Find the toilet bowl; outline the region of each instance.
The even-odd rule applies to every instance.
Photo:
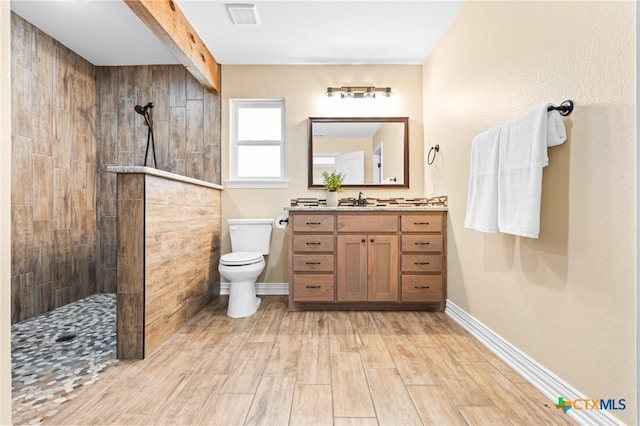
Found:
[[[256,297],[255,288],[255,281],[265,268],[266,263],[262,254],[255,252],[232,252],[221,257],[218,268],[221,275],[230,281],[229,300],[228,304],[227,315],[232,318],[241,318],[253,315],[257,310],[260,304],[260,298]]]
[[[269,254],[271,232],[274,221],[273,219],[228,219],[230,237],[231,241],[232,252],[223,255],[220,259],[218,269],[222,277],[229,281],[229,298],[227,315],[232,318],[241,318],[253,315],[257,310],[260,304],[260,298],[256,297],[255,288],[255,281],[265,268],[266,262],[263,255]]]

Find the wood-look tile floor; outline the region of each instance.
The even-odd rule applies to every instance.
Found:
[[[225,297],[207,307],[145,360],[121,362],[107,369],[100,381],[83,390],[52,417],[45,419],[46,424],[132,424],[229,425],[394,425],[431,424],[436,425],[575,424],[533,387],[444,314],[428,312],[326,311],[288,312],[286,296],[265,296],[257,315],[237,320],[227,318]]]

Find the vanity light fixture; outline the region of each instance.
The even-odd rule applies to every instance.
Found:
[[[391,97],[393,93],[390,87],[380,88],[369,86],[343,86],[341,87],[328,87],[325,93],[327,97],[333,97],[339,92],[341,98],[375,98],[377,93],[387,98]]]

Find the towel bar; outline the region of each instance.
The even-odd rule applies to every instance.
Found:
[[[570,114],[573,110],[574,104],[572,100],[566,100],[559,106],[549,106],[546,111],[558,110],[562,116],[566,116]]]

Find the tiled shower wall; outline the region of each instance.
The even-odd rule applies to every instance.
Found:
[[[159,169],[214,183],[220,184],[220,96],[206,92],[184,67],[177,65],[161,65],[159,66],[109,67],[97,67],[98,105],[98,167],[100,171],[98,185],[99,259],[100,290],[104,292],[116,292],[116,286],[116,175],[105,171],[107,165],[143,165],[148,132],[143,117],[133,111],[136,104],[145,105],[150,101],[154,103],[152,114],[157,164]],[[147,165],[153,165],[152,153],[150,149]]]
[[[157,168],[220,184],[220,98],[206,92],[182,66],[95,67],[12,12],[12,324],[98,292],[116,292],[116,176],[106,172],[106,165],[143,165],[147,134],[142,117],[134,112],[134,106],[152,101],[157,164]]]
[[[12,77],[12,323],[28,318],[95,293],[97,288],[96,263],[96,201],[95,67],[18,16],[11,14]]]

